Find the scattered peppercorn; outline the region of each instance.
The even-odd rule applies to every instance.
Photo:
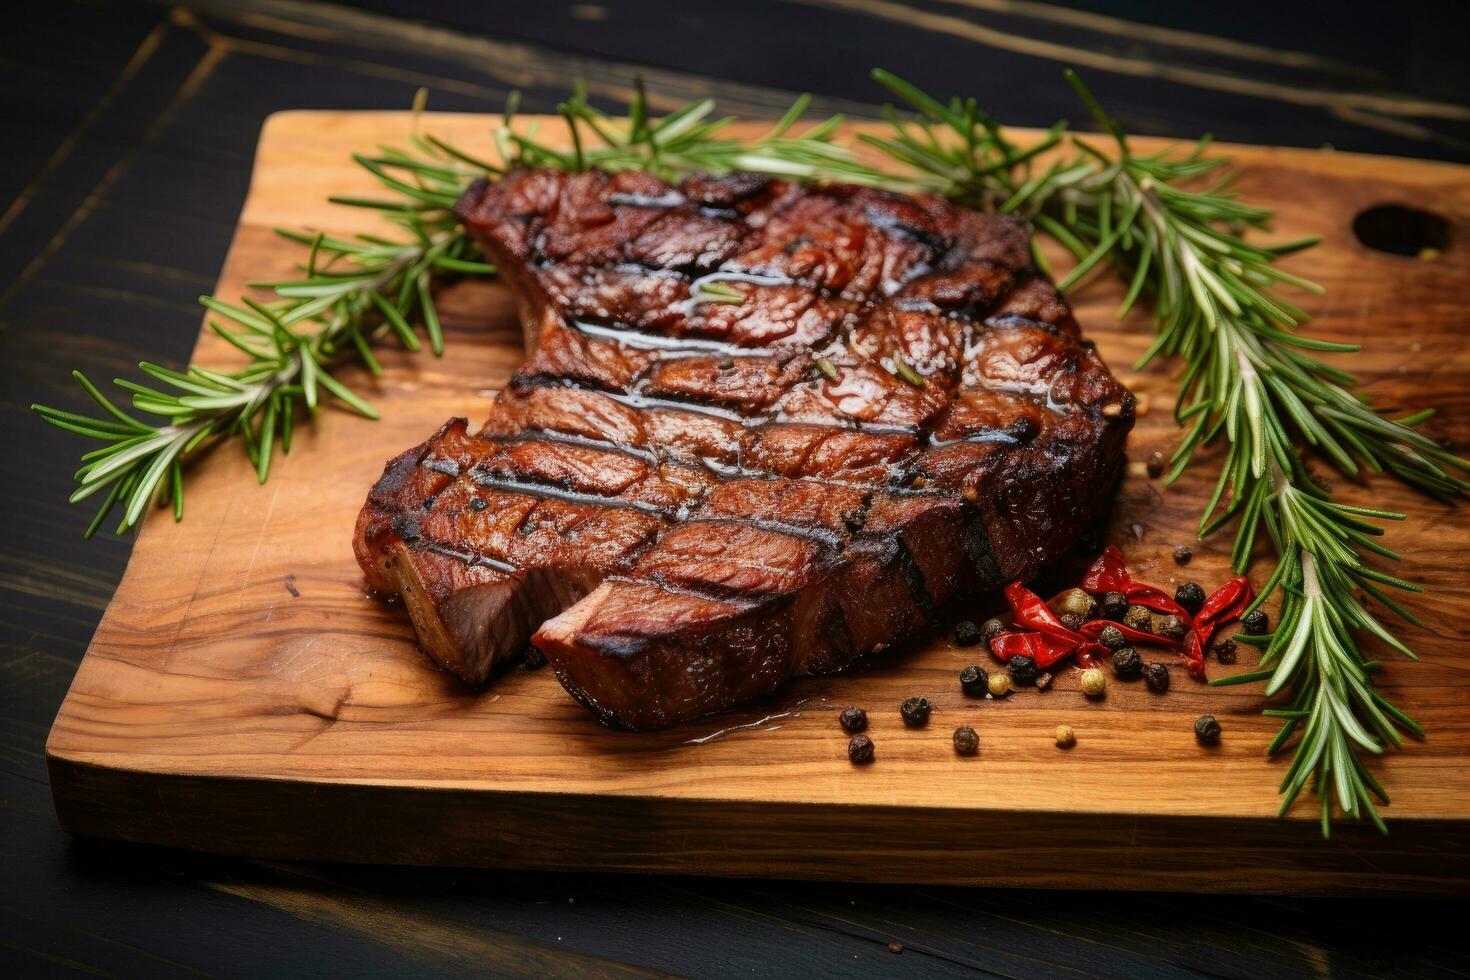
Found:
[[[1188,632],[1189,628],[1183,621],[1176,616],[1170,615],[1152,617],[1153,633],[1174,640],[1182,640]]]
[[[902,944],[898,942],[890,942],[888,945],[889,952],[895,954],[900,954],[903,952],[904,948]]]
[[[1127,640],[1123,633],[1116,626],[1107,625],[1099,633],[1097,641],[1110,650],[1117,651],[1127,645]]]
[[[987,689],[994,698],[1003,698],[1011,692],[1011,679],[1007,673],[997,672],[989,675],[987,682]]]
[[[1198,741],[1204,744],[1213,744],[1218,742],[1222,731],[1220,723],[1213,715],[1203,715],[1194,722],[1194,732]]]
[[[957,646],[964,647],[974,646],[980,642],[982,635],[980,628],[973,621],[965,620],[956,624],[954,632],[954,641]]]
[[[1192,549],[1186,545],[1181,545],[1176,547],[1173,553],[1173,559],[1176,564],[1181,566],[1185,566],[1189,564],[1193,556]]]
[[[1006,665],[1011,678],[1017,685],[1025,686],[1034,682],[1039,673],[1034,658],[1024,655],[1012,656]]]
[[[470,505],[471,509],[478,512],[485,510],[488,506],[488,501],[482,498],[475,498],[471,500]]]
[[[1136,649],[1131,646],[1126,645],[1115,650],[1112,659],[1113,668],[1115,675],[1124,680],[1137,678],[1143,672],[1143,662]]]
[[[1035,680],[1035,687],[1039,690],[1044,690],[1048,689],[1053,681],[1053,675],[1049,672],[1042,672]]]
[[[1124,624],[1134,629],[1146,632],[1152,632],[1152,614],[1148,608],[1137,605],[1130,605],[1127,610],[1122,620]]]
[[[1157,479],[1163,474],[1166,464],[1166,459],[1162,452],[1156,451],[1147,459],[1146,468],[1148,475],[1152,478]]]
[[[1237,655],[1237,643],[1232,639],[1224,638],[1217,641],[1213,647],[1214,652],[1219,663],[1228,665],[1236,663]]]
[[[962,689],[966,695],[974,697],[983,696],[987,689],[988,679],[987,671],[977,665],[969,665],[961,670],[959,676]]]
[[[1093,597],[1083,590],[1074,588],[1064,593],[1059,598],[1057,608],[1059,613],[1081,616],[1084,620],[1093,618],[1096,612],[1097,604]]]
[[[1055,736],[1055,743],[1058,748],[1067,749],[1073,747],[1076,743],[1076,738],[1074,730],[1068,725],[1063,724],[1057,726]]]
[[[1129,608],[1128,598],[1123,593],[1114,591],[1106,593],[1102,599],[1101,610],[1103,618],[1117,622],[1122,622]]]
[[[865,731],[868,725],[868,720],[865,710],[856,706],[850,706],[842,710],[839,716],[839,723],[844,730],[850,733],[859,733]]]
[[[1205,601],[1206,595],[1204,589],[1196,582],[1186,582],[1177,589],[1175,595],[1175,601],[1192,615],[1197,614]]]
[[[1249,635],[1265,635],[1269,630],[1269,618],[1263,610],[1257,609],[1245,616],[1241,621],[1244,632]]]
[[[848,755],[851,762],[855,764],[864,764],[872,762],[874,757],[874,744],[869,736],[859,734],[852,737],[848,744]]]
[[[905,725],[915,728],[922,727],[928,723],[931,713],[931,706],[926,697],[910,697],[902,703],[900,710]]]
[[[993,642],[995,638],[1006,631],[1005,624],[998,618],[993,617],[985,621],[981,629],[981,635],[987,646]]]
[[[1159,662],[1146,665],[1143,672],[1147,685],[1150,690],[1160,693],[1167,691],[1170,685],[1170,674],[1167,667]]]
[[[1058,618],[1059,622],[1070,630],[1077,631],[1086,620],[1085,617],[1076,613],[1069,612],[1060,614]]]
[[[1083,693],[1089,697],[1100,697],[1105,693],[1106,685],[1106,677],[1100,669],[1093,667],[1083,671],[1080,680],[1080,686]]]
[[[524,654],[524,661],[526,669],[532,671],[538,670],[546,665],[547,661],[542,651],[533,645],[528,647]]]
[[[961,755],[973,755],[977,752],[979,744],[978,736],[973,728],[966,726],[960,726],[954,731],[953,738],[954,750]]]

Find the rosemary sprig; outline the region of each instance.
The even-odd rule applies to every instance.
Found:
[[[1188,432],[1174,454],[1170,479],[1177,479],[1201,447],[1222,441],[1228,444],[1219,480],[1199,526],[1201,538],[1235,520],[1234,566],[1243,572],[1263,528],[1275,547],[1279,561],[1254,607],[1279,591],[1283,600],[1275,633],[1262,639],[1267,696],[1291,690],[1297,713],[1288,718],[1268,751],[1279,754],[1300,729],[1283,786],[1283,815],[1310,780],[1320,798],[1322,831],[1329,835],[1333,794],[1344,813],[1384,826],[1372,799],[1389,800],[1360,758],[1402,743],[1397,725],[1422,735],[1418,726],[1372,687],[1372,669],[1357,638],[1370,635],[1410,658],[1414,655],[1358,599],[1365,592],[1411,623],[1416,619],[1384,590],[1420,591],[1419,587],[1368,565],[1369,552],[1397,561],[1399,556],[1374,540],[1383,530],[1375,521],[1404,519],[1402,514],[1338,504],[1308,472],[1298,443],[1305,443],[1345,475],[1386,470],[1438,498],[1453,499],[1470,489],[1470,462],[1456,457],[1413,428],[1431,413],[1390,421],[1353,392],[1359,381],[1311,353],[1359,349],[1299,335],[1307,315],[1277,295],[1280,284],[1321,291],[1275,266],[1279,257],[1315,244],[1315,240],[1262,248],[1242,241],[1231,226],[1266,227],[1270,213],[1241,203],[1230,191],[1225,161],[1205,156],[1206,140],[1182,157],[1133,155],[1121,130],[1073,74],[1072,81],[1117,145],[1112,157],[1075,137],[1073,141],[1094,163],[1097,175],[1061,190],[1061,207],[1078,209],[1068,231],[1090,245],[1068,282],[1106,258],[1131,273],[1134,299],[1140,284],[1152,294],[1159,335],[1142,363],[1162,353],[1181,356],[1187,364],[1175,415]],[[1202,179],[1214,181],[1201,191],[1179,185]]]
[[[1244,572],[1260,535],[1270,537],[1279,559],[1253,609],[1279,591],[1283,602],[1275,633],[1248,639],[1264,648],[1260,671],[1215,681],[1227,684],[1266,680],[1267,696],[1290,690],[1295,707],[1279,713],[1285,721],[1269,752],[1280,753],[1300,731],[1283,785],[1283,814],[1310,780],[1321,799],[1323,833],[1329,833],[1332,796],[1346,814],[1382,824],[1372,799],[1388,800],[1360,758],[1401,742],[1400,728],[1419,734],[1419,727],[1372,688],[1376,663],[1365,658],[1357,636],[1369,634],[1411,658],[1412,654],[1357,598],[1368,594],[1411,623],[1417,620],[1386,590],[1419,591],[1417,586],[1368,565],[1365,555],[1399,558],[1376,541],[1383,520],[1401,520],[1404,515],[1340,504],[1308,472],[1298,443],[1305,443],[1347,476],[1386,471],[1437,497],[1454,500],[1470,489],[1469,465],[1415,429],[1431,412],[1390,421],[1355,393],[1357,379],[1313,355],[1359,349],[1302,336],[1306,313],[1277,294],[1281,286],[1321,291],[1278,267],[1279,258],[1315,244],[1315,239],[1265,247],[1244,241],[1236,228],[1266,229],[1272,213],[1241,202],[1232,191],[1228,161],[1208,154],[1208,137],[1186,152],[1134,153],[1120,128],[1072,72],[1067,77],[1114,144],[1110,152],[1075,134],[1043,171],[968,101],[942,104],[881,71],[875,77],[918,114],[918,120],[896,123],[894,136],[869,139],[889,156],[920,171],[931,190],[979,207],[1021,212],[1074,253],[1077,263],[1059,285],[1065,290],[1110,264],[1130,283],[1119,316],[1148,293],[1159,334],[1138,367],[1161,355],[1179,356],[1186,364],[1175,416],[1186,431],[1167,479],[1176,481],[1204,446],[1227,445],[1219,480],[1200,523],[1201,538],[1235,520],[1234,566]],[[1062,137],[1056,126],[1040,144],[1051,149]]]

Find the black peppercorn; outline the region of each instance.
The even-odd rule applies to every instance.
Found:
[[[963,755],[972,755],[977,752],[979,744],[978,735],[972,727],[962,726],[956,729],[953,735],[953,743],[956,753]]]
[[[546,665],[547,662],[544,654],[536,646],[529,646],[524,653],[524,662],[527,669],[532,671],[537,670]]]
[[[1006,631],[1005,624],[998,618],[993,617],[985,621],[981,628],[981,635],[987,646],[994,642],[995,638]]]
[[[839,723],[844,730],[850,733],[858,733],[864,731],[869,724],[865,710],[856,706],[850,706],[842,710],[839,716]]]
[[[1222,731],[1220,723],[1213,715],[1203,715],[1194,722],[1194,732],[1198,741],[1204,744],[1213,744],[1218,742]]]
[[[977,665],[969,665],[960,671],[959,678],[963,692],[968,696],[977,697],[983,697],[987,693],[988,677],[987,672]]]
[[[1143,672],[1147,685],[1150,690],[1160,693],[1167,691],[1170,685],[1170,674],[1167,667],[1159,662],[1146,665]]]
[[[1116,626],[1108,625],[1101,630],[1098,636],[1098,642],[1110,650],[1117,651],[1128,645],[1125,635]]]
[[[1018,685],[1025,686],[1033,683],[1038,675],[1039,671],[1033,658],[1025,655],[1015,655],[1008,661],[1007,668],[1012,680]]]
[[[855,764],[863,764],[870,763],[874,757],[874,744],[868,736],[859,734],[852,737],[848,744],[848,755],[851,762]]]
[[[957,646],[966,647],[976,645],[982,638],[981,629],[972,621],[966,620],[958,623],[954,631],[954,641]]]
[[[1175,595],[1175,601],[1192,615],[1198,613],[1205,600],[1206,596],[1204,589],[1198,584],[1194,582],[1186,582],[1177,589]]]
[[[1135,648],[1125,645],[1115,650],[1112,659],[1112,664],[1115,675],[1124,680],[1137,678],[1143,672],[1143,661]]]
[[[1122,622],[1130,606],[1127,598],[1122,592],[1109,592],[1104,595],[1101,604],[1102,617],[1116,622]]]
[[[1237,643],[1231,639],[1225,638],[1217,641],[1213,647],[1214,652],[1219,663],[1228,665],[1236,663],[1237,655]]]
[[[1075,631],[1079,629],[1086,620],[1082,615],[1070,612],[1066,612],[1061,614],[1058,618],[1060,623],[1069,629]]]
[[[1158,635],[1174,640],[1182,640],[1188,632],[1188,627],[1178,616],[1168,615],[1153,618],[1153,631]]]
[[[470,505],[471,509],[475,511],[484,511],[488,506],[488,502],[482,498],[475,498],[471,500]]]
[[[1265,635],[1269,630],[1269,618],[1263,610],[1257,609],[1245,616],[1242,620],[1242,627],[1244,632],[1249,635]]]
[[[1188,565],[1193,558],[1192,549],[1186,545],[1180,545],[1173,551],[1173,559],[1175,563],[1181,566]]]
[[[904,723],[909,727],[922,727],[928,723],[932,709],[930,704],[925,697],[910,697],[902,703],[900,710]]]
[[[1156,451],[1150,455],[1146,463],[1146,471],[1151,478],[1157,479],[1163,474],[1166,466],[1166,459],[1163,453]]]

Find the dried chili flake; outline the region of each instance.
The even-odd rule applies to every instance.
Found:
[[[1044,600],[1019,582],[1015,582],[1005,588],[1005,596],[1013,612],[1013,619],[1016,626],[1075,644],[1082,642],[1083,637],[1063,624],[1058,616]]]
[[[1168,648],[1181,649],[1181,642],[1162,635],[1139,630],[1122,623],[1111,622],[1104,620],[1094,620],[1083,624],[1078,631],[1087,639],[1100,641],[1104,630],[1111,627],[1120,632],[1124,638],[1133,643],[1149,644]]]
[[[1216,631],[1219,627],[1239,617],[1254,597],[1253,587],[1245,576],[1239,576],[1227,582],[1206,597],[1198,613],[1194,618],[1185,642],[1183,654],[1191,674],[1198,678],[1203,678],[1205,670],[1205,654]]]
[[[1017,654],[1031,657],[1039,670],[1046,670],[1073,655],[1084,666],[1090,666],[1108,651],[1092,637],[1088,637],[1064,624],[1047,603],[1017,581],[1006,588],[1005,594],[1013,612],[1015,624],[1033,632],[1005,634],[992,644],[992,650],[1000,659],[1008,661]]]
[[[1176,615],[1186,622],[1190,621],[1189,613],[1162,589],[1135,581],[1127,568],[1121,551],[1115,545],[1108,545],[1088,570],[1082,582],[1082,588],[1092,594],[1118,592],[1126,596],[1131,603],[1144,606],[1159,612]]]
[[[1011,632],[999,636],[992,644],[992,651],[1000,660],[1008,662],[1018,656],[1030,657],[1038,669],[1045,670],[1072,654],[1083,641],[1079,636],[1076,643],[1035,632]]]

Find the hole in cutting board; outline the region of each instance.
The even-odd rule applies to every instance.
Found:
[[[1384,204],[1369,208],[1359,213],[1353,220],[1353,233],[1363,245],[1378,251],[1401,256],[1431,258],[1447,249],[1451,240],[1451,223],[1435,213],[1416,208],[1393,204]]]

